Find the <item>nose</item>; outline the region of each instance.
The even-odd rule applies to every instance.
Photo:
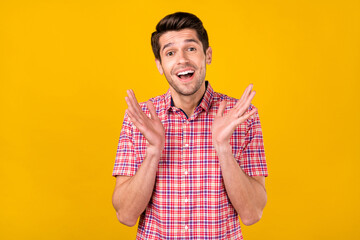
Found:
[[[188,55],[187,57],[187,52],[185,51],[180,51],[178,55],[178,64],[181,64],[189,62]]]

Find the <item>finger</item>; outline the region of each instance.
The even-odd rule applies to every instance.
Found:
[[[256,93],[255,91],[254,91],[250,93],[249,97],[245,100],[247,102],[245,102],[238,108],[237,113],[239,117],[243,115],[249,107],[251,103],[251,102],[254,97]]]
[[[131,89],[127,90],[129,91],[129,95],[133,98],[136,103],[138,103],[137,99],[133,90]]]
[[[246,98],[249,94],[249,91],[250,93],[253,87],[253,84],[249,84],[246,89],[245,89],[243,94],[241,98],[240,97],[240,101],[242,101],[246,99]]]
[[[127,92],[127,96],[125,98],[127,104],[129,108],[134,108],[134,100],[130,92],[130,90],[125,91]]]
[[[253,93],[252,91],[244,104],[245,108],[245,111],[248,109],[256,93],[254,90]]]
[[[128,96],[126,98],[125,96],[126,103],[127,101],[128,108],[127,110],[128,114],[131,118],[133,122],[136,121],[140,123],[144,122],[142,121],[143,115],[141,115],[141,113],[135,109]]]
[[[157,116],[155,108],[152,102],[150,101],[148,101],[147,104],[147,106],[150,112],[151,119],[158,119],[158,116]]]
[[[135,117],[128,111],[127,114],[128,112],[128,116],[130,120],[137,129],[141,132],[143,131],[144,127],[144,126],[143,122],[139,120],[139,119]]]
[[[221,117],[223,114],[226,107],[227,102],[224,100],[220,103],[216,116],[217,117]]]
[[[134,108],[133,104],[129,96],[126,96],[125,99],[126,102],[128,107],[128,112],[132,113],[133,117],[135,113],[136,115],[136,112]]]
[[[128,111],[126,111],[129,118],[131,122],[135,125],[139,124],[138,123],[137,119],[135,118],[133,114],[129,111],[129,109],[126,110]]]
[[[132,112],[138,116],[138,117],[143,116],[145,115],[142,110],[137,100],[133,91],[133,90],[129,89],[131,90],[127,90],[128,97],[129,103],[128,105]]]
[[[253,87],[253,84],[249,84],[247,88],[245,90],[242,96],[235,105],[234,107],[236,108],[240,106],[246,99],[251,91]]]
[[[127,95],[129,102],[129,104],[135,109],[136,107],[137,109],[139,105],[135,96],[132,90],[130,89],[128,90],[127,91]]]
[[[245,121],[252,116],[257,112],[257,108],[254,107],[250,112],[246,113],[238,119],[237,118],[236,125],[238,125]]]

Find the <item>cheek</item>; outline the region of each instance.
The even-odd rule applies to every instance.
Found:
[[[204,72],[206,68],[206,63],[202,61],[198,63],[199,68],[200,72]]]
[[[170,63],[165,64],[163,66],[164,72],[169,73],[167,74],[171,74],[172,70],[172,64]]]

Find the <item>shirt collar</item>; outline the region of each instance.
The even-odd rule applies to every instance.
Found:
[[[205,82],[206,90],[198,106],[199,107],[203,108],[207,113],[209,110],[213,99],[214,91],[209,82],[207,81]],[[166,109],[167,111],[174,107],[173,101],[171,95],[170,88],[165,95],[165,103]]]

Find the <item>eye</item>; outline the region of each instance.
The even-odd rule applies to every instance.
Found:
[[[166,56],[170,56],[174,55],[174,52],[172,51],[170,51],[166,53]]]
[[[187,50],[192,51],[196,51],[196,48],[192,47],[191,47]]]

